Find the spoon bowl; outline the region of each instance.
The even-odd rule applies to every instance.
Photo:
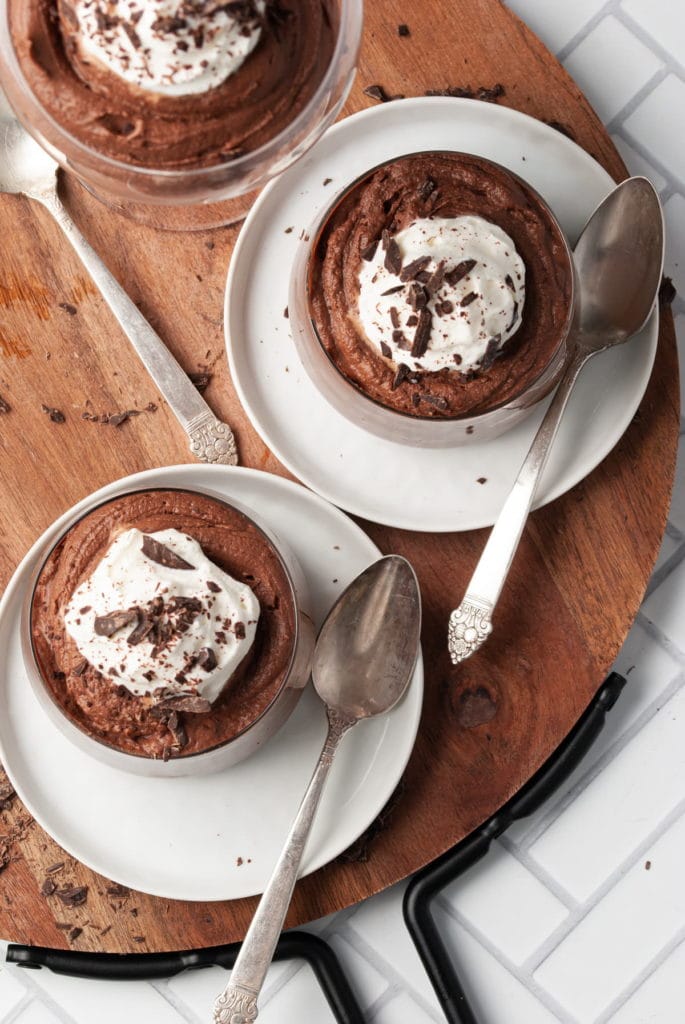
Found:
[[[35,197],[46,189],[54,186],[58,164],[31,136],[18,121],[2,96],[0,96],[0,192],[13,194],[20,193]]]

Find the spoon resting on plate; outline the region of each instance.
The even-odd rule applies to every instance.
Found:
[[[319,634],[313,660],[312,675],[315,688],[326,707],[329,725],[322,752],[281,854],[243,942],[226,988],[215,1001],[214,1024],[250,1024],[258,1015],[257,1000],[283,925],[297,877],[300,862],[333,758],[343,735],[361,720],[388,712],[402,697],[412,677],[418,656],[421,621],[421,602],[417,579],[411,566],[402,556],[390,555],[375,562],[351,583],[331,610]]]
[[[654,306],[662,274],[664,251],[664,226],[659,197],[650,182],[644,177],[631,177],[617,186],[592,214],[574,250],[578,296],[578,307],[568,340],[568,357],[561,381],[488,539],[460,606],[451,613],[448,628],[448,650],[455,666],[478,650],[492,632],[492,615],[514,557],[567,401],[583,366],[597,353],[625,342],[643,327]]]

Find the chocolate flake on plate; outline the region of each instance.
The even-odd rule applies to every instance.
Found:
[[[432,317],[430,311],[424,307],[420,312],[411,350],[412,357],[417,358],[421,358],[427,349],[431,331]]]
[[[94,633],[99,636],[110,637],[129,624],[137,620],[138,614],[134,608],[127,610],[117,610],[102,616],[96,616],[94,623]]]
[[[166,545],[162,544],[150,535],[144,535],[143,539],[142,550],[143,554],[151,560],[163,566],[174,569],[185,570],[194,570],[195,567],[182,558]]]

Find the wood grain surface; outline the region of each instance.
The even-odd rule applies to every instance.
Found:
[[[679,421],[676,349],[670,311],[662,310],[657,360],[647,394],[624,438],[593,474],[564,497],[532,516],[498,611],[497,632],[478,656],[454,670],[448,662],[444,637],[449,609],[458,603],[485,539],[484,531],[430,537],[364,523],[381,550],[404,553],[418,569],[425,605],[426,699],[416,749],[392,805],[377,827],[338,860],[299,883],[287,924],[292,925],[324,915],[378,891],[420,867],[462,838],[505,802],[547,758],[587,706],[620,647],[640,603],[664,530],[673,476]],[[190,461],[184,437],[58,229],[43,211],[19,197],[0,197],[0,235],[4,240],[0,279],[0,395],[12,408],[0,417],[0,581],[3,585],[36,536],[70,505],[117,477],[155,466]],[[363,88],[380,83],[388,94],[418,95],[448,86],[505,86],[499,102],[560,126],[620,180],[627,172],[604,129],[575,84],[531,32],[496,0],[375,1],[367,4],[365,35],[357,79],[345,113],[370,105]],[[64,854],[15,799],[4,799],[0,790],[0,936],[19,942],[117,952],[164,950],[233,941],[243,935],[255,904],[253,900],[208,904],[181,903],[121,892]],[[64,194],[75,220],[188,371],[207,369],[214,375],[205,396],[217,413],[235,426],[243,465],[286,474],[252,429],[231,386],[223,348],[222,305],[225,276],[237,229],[182,235],[156,232],[112,214],[75,182],[66,181]],[[99,414],[144,407],[151,401],[159,406],[116,428],[82,420],[83,411]],[[87,899],[80,907],[66,907],[57,895],[40,894],[46,876],[59,887],[87,885]],[[66,423],[53,423],[41,405],[62,409]],[[410,36],[398,36],[399,23],[409,24]]]

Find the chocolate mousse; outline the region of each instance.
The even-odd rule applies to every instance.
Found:
[[[568,328],[572,301],[572,266],[563,236],[550,211],[528,185],[502,167],[475,156],[448,152],[428,152],[404,157],[381,166],[353,185],[333,207],[312,247],[307,286],[312,324],[328,357],[348,382],[371,399],[395,411],[415,417],[451,419],[476,415],[504,405],[522,394],[539,378],[558,350]]]
[[[259,718],[279,692],[287,676],[293,650],[296,614],[290,583],[278,553],[262,531],[243,513],[205,495],[179,490],[145,490],[105,502],[76,523],[50,553],[36,583],[31,610],[31,635],[38,669],[55,703],[78,727],[96,739],[127,753],[153,758],[186,757],[228,742]]]
[[[331,61],[336,33],[330,0],[241,0],[225,4],[216,0],[8,0],[10,32],[21,70],[32,92],[51,117],[82,144],[119,161],[159,169],[214,166],[255,150],[286,129],[313,96]]]

